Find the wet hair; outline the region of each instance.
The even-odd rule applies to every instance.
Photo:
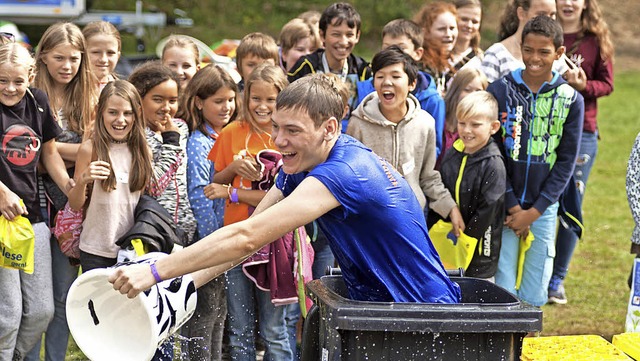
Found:
[[[18,43],[9,42],[9,43],[0,44],[0,64],[9,64],[15,67],[24,67],[27,72],[27,78],[30,82],[35,74],[35,61],[28,50],[22,45]]]
[[[338,26],[345,22],[349,28],[355,28],[358,33],[360,31],[361,23],[361,19],[360,15],[352,5],[348,3],[333,3],[326,8],[322,13],[318,25],[321,33],[325,36],[329,25],[334,25]]]
[[[481,16],[482,14],[482,3],[478,0],[453,0],[454,5],[457,10],[462,8],[469,7],[476,7],[481,9]],[[480,47],[481,39],[481,34],[479,30],[474,37],[470,40],[470,46],[474,51],[477,55],[483,51]]]
[[[581,30],[577,35],[577,37],[571,49],[567,49],[567,53],[571,54],[576,50],[584,36],[591,33],[597,37],[600,48],[600,55],[603,61],[613,61],[614,55],[614,46],[611,39],[609,28],[606,22],[604,21],[602,12],[598,4],[597,0],[585,0],[585,7],[582,12],[580,23],[581,23]],[[562,24],[560,17],[558,17],[558,21]]]
[[[410,20],[404,19],[396,19],[389,22],[383,27],[382,32],[382,37],[389,36],[393,38],[397,38],[405,36],[411,41],[414,46],[416,50],[423,47],[424,38],[424,34],[422,29],[414,22]]]
[[[469,84],[476,79],[480,79],[484,91],[488,85],[488,81],[484,73],[479,69],[471,67],[464,67],[456,73],[452,79],[444,99],[445,105],[445,129],[456,129],[457,123],[456,112],[456,108],[460,100],[460,96],[462,92],[467,86]]]
[[[194,56],[194,63],[198,66],[200,59],[200,54],[199,50],[197,46],[193,41],[186,37],[179,35],[172,34],[169,37],[163,48],[162,53],[162,61],[164,61],[165,52],[169,49],[174,47],[179,48],[185,49],[192,52]]]
[[[267,63],[263,63],[254,69],[246,81],[243,97],[244,105],[242,110],[243,120],[249,124],[252,130],[257,133],[263,132],[254,124],[253,117],[248,107],[251,94],[251,90],[254,84],[259,81],[265,82],[274,86],[278,94],[289,84],[287,78],[281,68],[278,66]]]
[[[143,63],[143,64],[135,68],[129,77],[129,82],[134,85],[140,95],[143,99],[149,91],[158,85],[166,81],[171,80],[175,81],[178,86],[178,92],[180,92],[180,81],[177,75],[159,61],[157,60]]]
[[[299,41],[309,37],[314,50],[321,46],[320,38],[316,28],[308,22],[299,18],[294,18],[285,24],[282,28],[278,38],[278,43],[281,48],[283,53],[287,52],[293,48]]]
[[[236,84],[229,74],[221,68],[215,65],[211,64],[198,71],[187,85],[181,98],[179,109],[176,117],[185,120],[189,127],[190,133],[195,129],[200,130],[205,135],[209,134],[206,125],[206,121],[201,110],[197,108],[196,103],[197,98],[204,100],[214,95],[221,89],[228,88],[238,95],[238,89]],[[238,112],[238,105],[236,100],[236,107],[230,119],[234,120]]]
[[[498,120],[498,105],[497,101],[492,94],[484,90],[474,92],[468,95],[459,102],[456,109],[456,118],[465,120],[472,119],[482,119],[490,121],[494,121]]]
[[[127,146],[132,155],[132,160],[131,169],[136,170],[129,173],[129,190],[132,192],[143,190],[149,183],[153,175],[151,154],[145,136],[145,123],[142,117],[141,107],[141,99],[135,87],[125,80],[116,80],[107,84],[101,92],[98,103],[94,133],[93,138],[93,147],[98,159],[105,161],[112,165],[109,153],[110,144],[112,139],[107,130],[104,120],[104,113],[106,109],[108,100],[114,96],[118,96],[130,103],[133,113],[133,119],[132,126],[127,139]],[[102,181],[102,186],[105,191],[110,191],[116,188],[116,181],[114,172],[110,172],[106,180]]]
[[[557,49],[563,45],[564,41],[562,28],[558,22],[544,15],[540,15],[533,18],[526,23],[523,30],[521,39],[523,44],[527,35],[532,34],[541,35],[552,40],[555,49]]]
[[[411,57],[407,54],[397,45],[392,45],[387,48],[382,50],[376,54],[374,56],[371,63],[371,67],[374,75],[380,70],[386,67],[397,64],[402,64],[404,72],[407,74],[409,84],[413,84],[416,80],[418,75],[418,69]]]
[[[112,36],[116,40],[118,47],[118,51],[121,51],[121,36],[119,32],[116,27],[112,24],[106,21],[94,21],[87,24],[82,30],[86,42],[92,37],[98,35],[103,35]]]
[[[324,121],[332,117],[338,120],[338,124],[340,125],[344,109],[344,104],[340,94],[341,89],[344,85],[338,83],[339,79],[316,73],[299,79],[281,91],[276,100],[276,108],[278,111],[283,110],[305,113],[312,119],[316,128],[320,127]]]
[[[238,70],[242,73],[242,64],[246,56],[253,55],[262,59],[273,59],[275,65],[279,63],[279,54],[278,47],[274,39],[269,35],[258,32],[253,33],[250,33],[244,36],[241,41],[236,50],[236,61]],[[245,79],[250,75],[248,74],[241,74],[242,78]]]
[[[80,135],[84,135],[85,131],[92,129],[93,112],[98,96],[98,82],[95,76],[91,73],[86,46],[85,39],[80,29],[74,24],[67,22],[62,22],[51,25],[45,32],[39,43],[36,55],[36,74],[34,82],[34,86],[44,91],[48,96],[52,111],[55,116],[61,111],[68,120],[68,129]],[[69,83],[65,85],[63,93],[58,95],[55,89],[55,81],[48,71],[43,59],[48,53],[56,47],[63,44],[67,44],[80,53],[80,64],[77,73]],[[60,108],[55,104],[61,104]]]
[[[457,17],[457,12],[454,4],[443,2],[434,2],[423,6],[413,19],[416,24],[422,28],[425,34],[423,44],[424,52],[422,60],[426,68],[436,71],[442,71],[448,69],[452,70],[451,66],[448,59],[451,54],[443,54],[441,44],[425,35],[430,30],[438,16],[448,12]]]

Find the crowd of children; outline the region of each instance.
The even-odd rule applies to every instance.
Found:
[[[340,186],[329,202],[322,192],[304,200],[323,200],[320,209],[337,202],[345,211],[326,213],[350,224],[332,225],[318,212],[319,222],[298,213],[290,217],[305,220],[316,279],[331,265],[346,268],[345,278],[350,285],[359,280],[350,273],[361,262],[382,267],[382,258],[335,238],[379,211],[356,204],[361,196],[363,205],[377,197],[343,179],[330,179],[350,164],[357,175],[365,159],[382,166],[379,175],[397,185],[396,174],[408,184],[389,200],[410,197],[410,217],[427,231],[439,220],[450,222],[453,236],[467,235],[478,241],[465,274],[490,280],[534,306],[567,302],[563,284],[578,236],[556,220],[567,189],[577,189],[580,206],[597,151],[597,99],[613,92],[613,45],[596,0],[509,0],[499,28],[500,41],[484,51],[480,48],[481,1],[477,0],[434,1],[417,10],[413,20],[395,18],[383,27],[380,50],[370,62],[352,53],[360,38],[362,19],[352,4],[335,2],[321,13],[307,12],[285,24],[276,40],[268,34],[254,32],[244,36],[235,52],[239,83],[220,67],[201,64],[198,46],[188,37],[173,34],[165,43],[160,60],[140,64],[125,81],[113,73],[122,51],[119,31],[107,21],[93,22],[81,29],[70,23],[53,24],[42,36],[35,55],[3,36],[0,41],[0,135],[3,147],[0,159],[0,214],[9,221],[22,214],[30,220],[35,233],[35,273],[0,268],[0,284],[7,292],[0,304],[0,360],[40,360],[43,336],[46,360],[64,360],[69,336],[65,313],[66,293],[79,272],[116,265],[120,250],[116,242],[134,225],[136,207],[141,196],[150,195],[168,212],[185,248],[200,247],[209,234],[246,220],[278,201],[267,189],[275,184],[279,196],[319,189],[296,174],[309,172],[331,190]],[[222,360],[225,333],[231,360],[256,360],[256,346],[264,346],[266,360],[296,360],[301,312],[296,297],[281,297],[289,286],[277,281],[297,277],[284,258],[273,266],[278,275],[268,287],[255,279],[242,257],[225,273],[200,286],[196,311],[180,332],[191,341],[183,349],[190,360]],[[459,289],[435,276],[436,287],[426,294],[405,295],[396,284],[383,291],[372,277],[350,295],[361,300],[458,302]],[[67,208],[83,212],[78,259],[63,254],[51,230],[59,213]],[[414,270],[441,274],[439,262],[428,259],[433,247],[415,246],[425,252],[426,266]],[[317,136],[329,147],[303,151],[298,141]],[[173,348],[169,343],[160,347],[153,360],[172,360]],[[532,240],[522,267],[518,267],[520,246],[527,239]],[[290,115],[306,110],[312,129]],[[334,114],[335,124],[314,119],[315,114]],[[283,240],[291,260],[300,245]],[[258,154],[278,154],[271,165],[262,161]],[[401,260],[390,261],[389,267],[403,267]],[[327,152],[324,163],[314,152]],[[337,94],[328,101],[327,88]],[[318,100],[302,100],[300,93]],[[285,159],[285,168],[273,179]],[[379,159],[362,150],[370,149]]]

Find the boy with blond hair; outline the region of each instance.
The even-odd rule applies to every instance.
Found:
[[[273,65],[279,64],[279,49],[274,39],[269,35],[258,32],[254,32],[244,36],[241,41],[236,50],[236,63],[238,71],[242,79],[238,84],[239,91],[243,93],[244,87],[244,82],[250,75],[253,70],[264,62],[268,62]]]

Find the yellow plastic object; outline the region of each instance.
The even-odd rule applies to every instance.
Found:
[[[612,341],[613,345],[620,349],[635,360],[640,360],[640,333],[621,333],[623,334],[614,335]]]
[[[432,242],[441,259],[443,266],[447,269],[455,269],[462,268],[466,270],[472,259],[478,243],[478,239],[468,236],[461,231],[459,238],[452,233],[453,227],[451,223],[440,220],[429,229],[429,235]]]
[[[534,236],[532,232],[528,232],[528,235],[525,237],[520,237],[519,248],[517,273],[515,289],[518,290],[520,286],[522,280],[524,263],[526,252],[531,246],[534,239]]]
[[[34,270],[34,256],[35,236],[33,228],[30,221],[25,217],[18,215],[11,222],[2,216],[0,216],[0,267],[12,269],[21,270],[28,274],[32,274]],[[20,203],[24,208],[24,203],[20,199]]]
[[[578,336],[525,337],[523,340],[523,345],[521,357],[521,361],[628,361],[632,360],[619,349],[601,337],[596,335],[580,335]]]

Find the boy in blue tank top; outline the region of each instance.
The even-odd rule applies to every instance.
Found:
[[[341,135],[340,127],[343,105],[333,79],[319,74],[303,78],[287,87],[279,94],[273,120],[273,141],[282,153],[284,164],[274,186],[267,194],[251,218],[222,228],[190,247],[160,260],[152,266],[137,265],[119,268],[110,278],[115,288],[132,298],[158,281],[191,272],[198,287],[288,231],[318,218],[342,271],[351,298],[362,301],[452,303],[460,302],[460,287],[449,279],[429,238],[422,209],[408,183],[389,164],[352,137]]]

